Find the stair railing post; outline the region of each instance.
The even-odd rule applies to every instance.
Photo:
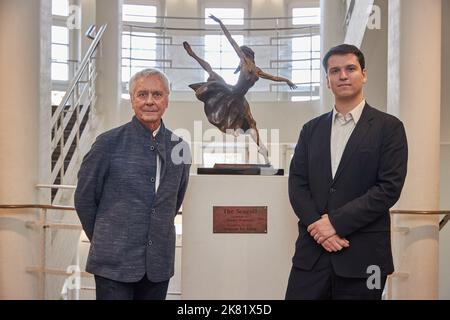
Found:
[[[79,148],[80,136],[80,123],[81,125],[80,113],[81,101],[78,100],[81,99],[80,93],[79,82],[78,82],[76,86],[76,89],[74,93],[75,97],[76,104],[75,107],[76,116],[76,120],[74,125],[76,126],[76,135],[75,140],[76,138],[75,145],[77,152]]]
[[[40,209],[39,220],[39,225],[41,229],[40,232],[40,255],[39,270],[38,274],[39,278],[39,300],[45,300],[46,282],[46,227],[46,223],[47,209],[43,208],[44,209]]]
[[[64,153],[63,155],[64,147],[64,109],[63,109],[60,114],[60,127],[62,131],[62,132],[59,145],[60,150],[60,154],[59,158],[62,160],[62,164],[60,167],[60,174],[59,172],[60,178],[60,183],[58,184],[63,184],[64,168]]]

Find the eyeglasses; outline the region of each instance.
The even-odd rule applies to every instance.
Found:
[[[151,95],[154,101],[158,101],[162,99],[166,96],[166,93],[165,93],[161,91],[138,91],[135,95],[136,98],[140,100],[147,101],[150,95]]]

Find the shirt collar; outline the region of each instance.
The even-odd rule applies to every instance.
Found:
[[[360,103],[349,112],[345,117],[352,116],[350,117],[354,120],[355,124],[358,122],[362,114],[363,110],[364,107],[366,103],[365,99],[363,99]],[[344,116],[336,110],[336,107],[334,107],[333,110],[333,120],[334,122],[337,118],[338,114],[341,116]]]
[[[148,129],[138,120],[136,116],[133,116],[132,121],[133,124],[140,134],[147,138],[151,138],[155,139],[160,142],[162,135],[164,135],[165,127],[165,126],[162,119],[160,125],[157,129],[152,132]]]
[[[160,126],[152,132],[153,139],[154,138],[155,138],[160,130],[161,128],[161,123]],[[162,121],[161,122],[162,124]]]

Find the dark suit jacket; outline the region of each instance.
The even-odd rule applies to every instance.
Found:
[[[180,207],[188,184],[190,161],[190,154],[188,145],[161,124],[161,128],[154,141],[150,132],[134,116],[131,122],[100,135],[84,158],[78,176],[78,182],[75,194],[75,207],[87,237],[92,240],[86,268],[88,272],[113,280],[125,282],[137,282],[146,274],[150,281],[157,282],[168,280],[174,273],[175,235],[174,218]],[[154,186],[151,175],[152,152],[157,152],[161,159],[160,184],[153,200]],[[183,152],[187,163],[173,162],[172,153],[179,154]]]
[[[331,255],[332,266],[338,275],[346,277],[368,277],[367,268],[372,265],[380,266],[382,274],[387,275],[394,271],[391,247],[389,210],[398,200],[405,180],[407,169],[407,143],[405,131],[402,122],[393,116],[379,111],[366,104],[359,120],[348,141],[334,179],[332,178],[331,165],[330,143],[332,119],[332,112],[325,114],[306,123],[302,129],[290,167],[289,182],[289,195],[292,207],[299,219],[299,235],[293,260],[293,265],[301,269],[310,270],[323,252],[327,252],[307,233],[307,227],[320,218],[322,214],[328,213],[330,221],[338,235],[349,240],[351,246]]]

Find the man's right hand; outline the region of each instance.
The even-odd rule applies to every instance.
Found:
[[[344,248],[346,248],[350,245],[348,240],[344,238],[342,238],[335,234],[336,235],[331,236],[325,240],[322,244],[323,248],[329,252],[337,252],[343,249]]]
[[[336,231],[331,223],[327,214],[326,213],[321,216],[321,219],[318,220],[308,226],[307,230],[314,239],[318,244],[322,244],[325,240],[332,236],[336,234]]]

